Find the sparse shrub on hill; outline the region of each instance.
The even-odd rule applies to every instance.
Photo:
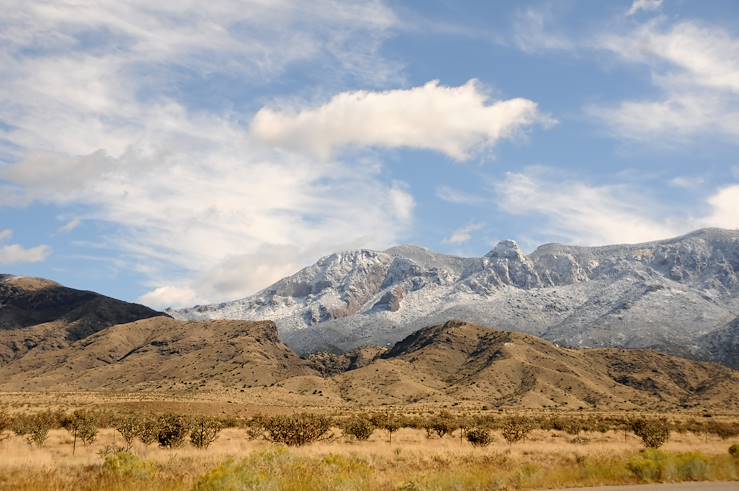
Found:
[[[291,446],[302,446],[325,438],[331,427],[332,422],[330,418],[325,416],[313,414],[298,414],[294,415],[285,415],[262,418],[260,422],[264,434],[267,439],[272,442],[285,444]]]
[[[223,426],[221,422],[212,418],[202,417],[198,417],[193,420],[191,427],[190,438],[191,444],[197,448],[208,448],[210,444],[214,442]]]
[[[505,420],[501,428],[502,435],[506,441],[510,444],[517,442],[525,438],[532,428],[532,423],[528,418],[522,417],[511,417]]]
[[[82,410],[78,410],[64,417],[61,421],[61,426],[69,432],[73,437],[73,454],[75,453],[77,440],[80,439],[84,445],[89,445],[95,440],[98,430],[97,422],[95,416],[90,412]]]
[[[190,427],[188,420],[183,416],[172,414],[168,414],[160,417],[158,421],[157,441],[161,447],[174,448],[181,446],[189,431]]]
[[[464,433],[466,438],[468,442],[477,447],[481,447],[488,446],[492,440],[489,429],[485,427],[473,427],[467,429]]]
[[[729,448],[729,454],[736,458],[739,458],[739,444],[732,444]]]
[[[666,419],[654,419],[650,420],[641,418],[632,421],[631,428],[635,435],[642,439],[643,444],[648,448],[660,448],[669,438],[670,431],[669,424]]]
[[[143,426],[141,418],[134,415],[127,415],[117,418],[112,424],[113,428],[119,432],[126,444],[125,450],[129,452],[135,439],[140,436]]]
[[[374,431],[376,427],[370,419],[363,415],[357,415],[359,416],[354,416],[343,422],[342,427],[344,433],[351,436],[360,441],[368,440]]]

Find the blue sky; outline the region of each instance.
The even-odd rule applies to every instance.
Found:
[[[360,247],[383,249],[398,243],[413,243],[451,254],[482,255],[501,239],[516,239],[528,252],[545,241],[592,245],[662,239],[705,226],[739,228],[739,4],[733,0],[704,2],[674,0],[519,2],[383,2],[191,1],[31,2],[4,0],[0,22],[0,271],[46,277],[62,283],[160,307],[222,301],[245,296],[331,252]]]

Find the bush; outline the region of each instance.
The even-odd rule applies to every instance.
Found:
[[[530,421],[526,418],[522,417],[513,417],[507,419],[503,424],[501,429],[504,439],[510,444],[520,441],[530,432],[532,426]]]
[[[734,457],[739,457],[739,444],[732,444],[729,448],[729,454],[733,456]]]
[[[61,422],[62,427],[72,434],[73,438],[73,455],[75,452],[78,437],[84,445],[88,445],[95,441],[98,430],[96,419],[93,414],[87,411],[78,410],[69,415],[65,416]]]
[[[369,417],[372,424],[376,427],[387,431],[389,436],[389,443],[392,443],[392,434],[398,431],[403,426],[403,422],[397,415],[389,413],[374,414]]]
[[[140,424],[139,434],[138,435],[141,441],[146,445],[150,445],[158,439],[159,429],[159,421],[150,417],[140,420],[139,424]]]
[[[105,474],[120,478],[144,480],[153,478],[157,474],[157,470],[154,464],[126,451],[118,451],[105,455],[101,470]]]
[[[456,423],[451,415],[447,413],[442,413],[427,421],[424,425],[428,438],[434,433],[439,437],[442,438],[446,435],[452,433],[456,427]]]
[[[193,422],[191,426],[190,438],[191,444],[197,448],[208,448],[210,444],[214,442],[222,428],[222,424],[217,420],[205,417],[197,417]]]
[[[331,422],[330,418],[320,415],[310,414],[296,414],[298,415],[278,416],[264,418],[259,422],[269,441],[285,444],[291,446],[300,446],[308,444],[323,438],[329,431],[331,426]]]
[[[664,419],[646,420],[648,419],[638,419],[632,422],[631,427],[635,435],[641,438],[644,445],[648,448],[659,448],[668,440],[670,432],[668,421]]]
[[[23,423],[18,425],[15,429],[23,433],[16,433],[20,435],[26,435],[27,440],[30,445],[35,445],[38,447],[42,447],[48,437],[48,431],[57,425],[57,420],[54,414],[48,411],[46,412],[36,413],[26,418],[19,418]]]
[[[366,416],[355,416],[345,421],[342,427],[344,433],[351,436],[360,441],[368,440],[374,431],[375,425]]]
[[[134,441],[142,432],[143,426],[142,421],[137,416],[131,415],[121,417],[113,421],[112,425],[114,429],[118,431],[121,435],[126,444],[125,451],[130,451]]]
[[[490,433],[488,429],[483,427],[473,427],[466,430],[465,435],[468,442],[477,447],[484,447],[489,445],[492,441]]]
[[[722,478],[721,470],[716,462],[712,463],[710,458],[698,452],[676,454],[668,453],[655,449],[647,449],[630,459],[627,464],[627,469],[640,479],[646,481],[695,481],[712,480],[717,477]]]
[[[190,425],[185,417],[172,414],[168,414],[160,417],[158,421],[157,440],[160,446],[172,449],[181,446],[190,429]]]
[[[9,413],[3,409],[0,409],[0,442],[9,436],[5,434],[6,431],[11,430],[12,426],[13,420]]]

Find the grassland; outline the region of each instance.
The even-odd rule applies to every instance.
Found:
[[[64,429],[52,429],[43,447],[30,446],[24,438],[7,431],[0,445],[0,489],[98,490],[139,489],[184,489],[377,490],[452,490],[536,489],[609,484],[632,484],[657,481],[739,480],[739,458],[729,455],[729,445],[739,442],[736,436],[724,438],[707,431],[684,429],[706,427],[705,421],[737,428],[739,417],[676,413],[665,415],[678,430],[673,430],[667,443],[658,450],[644,450],[642,441],[629,431],[614,429],[573,433],[551,429],[534,429],[521,441],[509,445],[496,427],[491,430],[492,444],[478,449],[460,437],[460,429],[445,437],[428,436],[424,430],[405,427],[394,433],[389,444],[387,432],[378,428],[366,442],[345,435],[338,427],[332,428],[329,437],[302,447],[284,447],[256,437],[243,427],[226,427],[208,449],[198,449],[187,443],[177,448],[166,449],[136,441],[129,452],[118,451],[124,445],[120,434],[111,428],[101,428],[93,444],[72,449],[72,435]],[[249,417],[257,412],[257,406],[237,407],[233,404],[184,401],[144,400],[136,403],[124,398],[112,398],[103,403],[84,400],[82,406],[103,410],[186,411],[230,417]],[[15,416],[44,408],[71,409],[73,398],[50,400],[40,396],[22,401],[11,397],[2,400]],[[614,413],[539,413],[538,417],[602,419],[623,417]],[[395,408],[396,412],[422,417],[429,414],[428,408]],[[334,408],[314,409],[340,418],[347,416]],[[504,417],[496,411],[481,411],[477,414]],[[263,414],[278,412],[275,408],[260,408]],[[290,412],[290,408],[279,408],[281,413]]]

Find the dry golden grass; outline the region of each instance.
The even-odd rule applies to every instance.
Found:
[[[402,429],[393,435],[393,444],[387,443],[387,432],[377,430],[367,442],[352,441],[334,429],[335,439],[275,453],[278,447],[262,440],[249,440],[244,429],[224,429],[209,450],[198,450],[188,445],[171,450],[135,443],[133,453],[139,458],[154,464],[146,479],[127,474],[105,473],[99,452],[108,445],[122,445],[122,439],[114,430],[102,429],[91,446],[78,446],[73,456],[70,434],[63,430],[52,430],[44,448],[30,447],[22,438],[13,436],[0,443],[0,489],[191,489],[197,482],[211,480],[223,484],[223,476],[233,473],[243,477],[244,469],[228,462],[247,462],[247,470],[266,461],[275,476],[263,476],[265,489],[280,479],[278,489],[290,489],[289,479],[301,480],[297,474],[303,472],[307,481],[326,484],[307,485],[306,489],[331,489],[336,482],[331,479],[346,475],[346,489],[397,489],[404,485],[409,489],[491,489],[492,475],[499,475],[501,489],[525,488],[529,486],[558,487],[570,485],[633,483],[641,480],[626,468],[626,462],[641,451],[641,443],[635,436],[620,432],[584,433],[579,443],[570,435],[556,431],[535,430],[521,443],[508,446],[498,432],[493,432],[495,442],[487,448],[475,448],[459,439],[458,433],[450,437],[428,439],[422,430]],[[703,478],[737,479],[737,462],[728,455],[729,442],[714,436],[674,433],[662,450],[668,454],[700,453],[714,465],[713,474],[700,475]],[[327,475],[320,474],[320,466],[326,466]]]

